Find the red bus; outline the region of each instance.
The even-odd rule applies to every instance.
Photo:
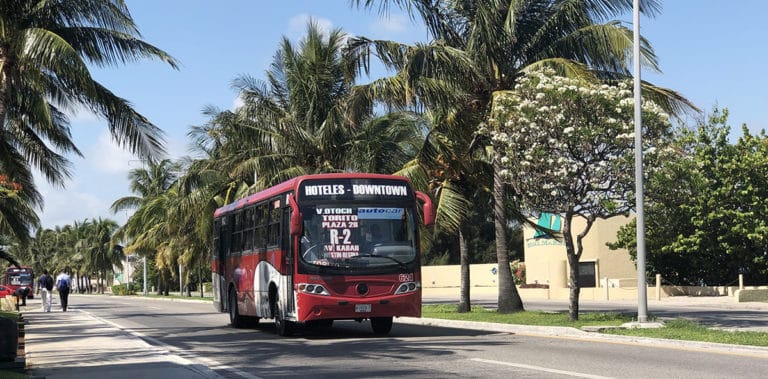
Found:
[[[423,202],[424,225],[430,225],[434,223],[433,204],[426,194],[414,190],[405,177],[376,174],[346,173],[308,175],[297,177],[222,207],[215,211],[212,260],[214,305],[220,312],[228,312],[232,327],[242,327],[263,318],[273,318],[278,335],[289,335],[297,325],[330,327],[334,320],[349,319],[361,321],[369,319],[375,334],[390,333],[394,317],[404,316],[421,317],[421,274],[417,200]]]
[[[29,289],[27,298],[33,298],[34,292],[34,281],[35,281],[33,269],[29,267],[20,267],[11,266],[6,269],[5,276],[3,284],[11,290],[11,294],[20,288],[27,288]]]

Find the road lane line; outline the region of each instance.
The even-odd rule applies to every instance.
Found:
[[[570,371],[560,370],[543,367],[524,364],[506,362],[476,358],[471,358],[470,360],[477,362],[521,368],[530,370],[539,371],[558,374],[575,377],[595,379],[612,379],[614,378],[602,376],[582,373]]]

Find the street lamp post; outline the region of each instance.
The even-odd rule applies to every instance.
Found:
[[[183,265],[179,264],[179,282],[180,292],[180,296],[183,296],[183,283],[182,270],[182,266]]]
[[[143,257],[143,295],[147,297],[147,265],[147,261],[146,257],[147,256]]]
[[[636,232],[638,308],[638,322],[647,322],[647,303],[645,235],[644,206],[642,145],[641,90],[640,55],[639,6],[639,0],[633,0],[633,50],[634,78],[634,112],[635,150],[636,212]]]

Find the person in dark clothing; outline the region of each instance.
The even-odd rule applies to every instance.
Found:
[[[47,270],[43,270],[43,274],[38,279],[37,293],[41,294],[42,304],[42,310],[45,312],[50,312],[52,304],[53,278],[49,274]]]
[[[68,296],[71,289],[71,280],[68,274],[68,270],[65,270],[57,276],[56,281],[56,289],[58,290],[62,308],[62,311],[66,312],[68,305]]]
[[[28,287],[21,287],[14,291],[13,296],[14,296],[20,300],[21,300],[21,306],[26,306],[26,300],[29,294],[30,290]]]

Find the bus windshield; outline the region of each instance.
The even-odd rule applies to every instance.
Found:
[[[417,260],[416,231],[416,223],[411,209],[387,205],[353,204],[325,204],[309,205],[301,208],[304,223],[300,249],[300,260],[309,267],[323,267],[344,269],[343,273],[389,271],[406,268]]]
[[[7,277],[6,284],[10,285],[19,286],[31,286],[34,280],[33,275],[31,269],[25,268],[8,268],[6,274]]]

